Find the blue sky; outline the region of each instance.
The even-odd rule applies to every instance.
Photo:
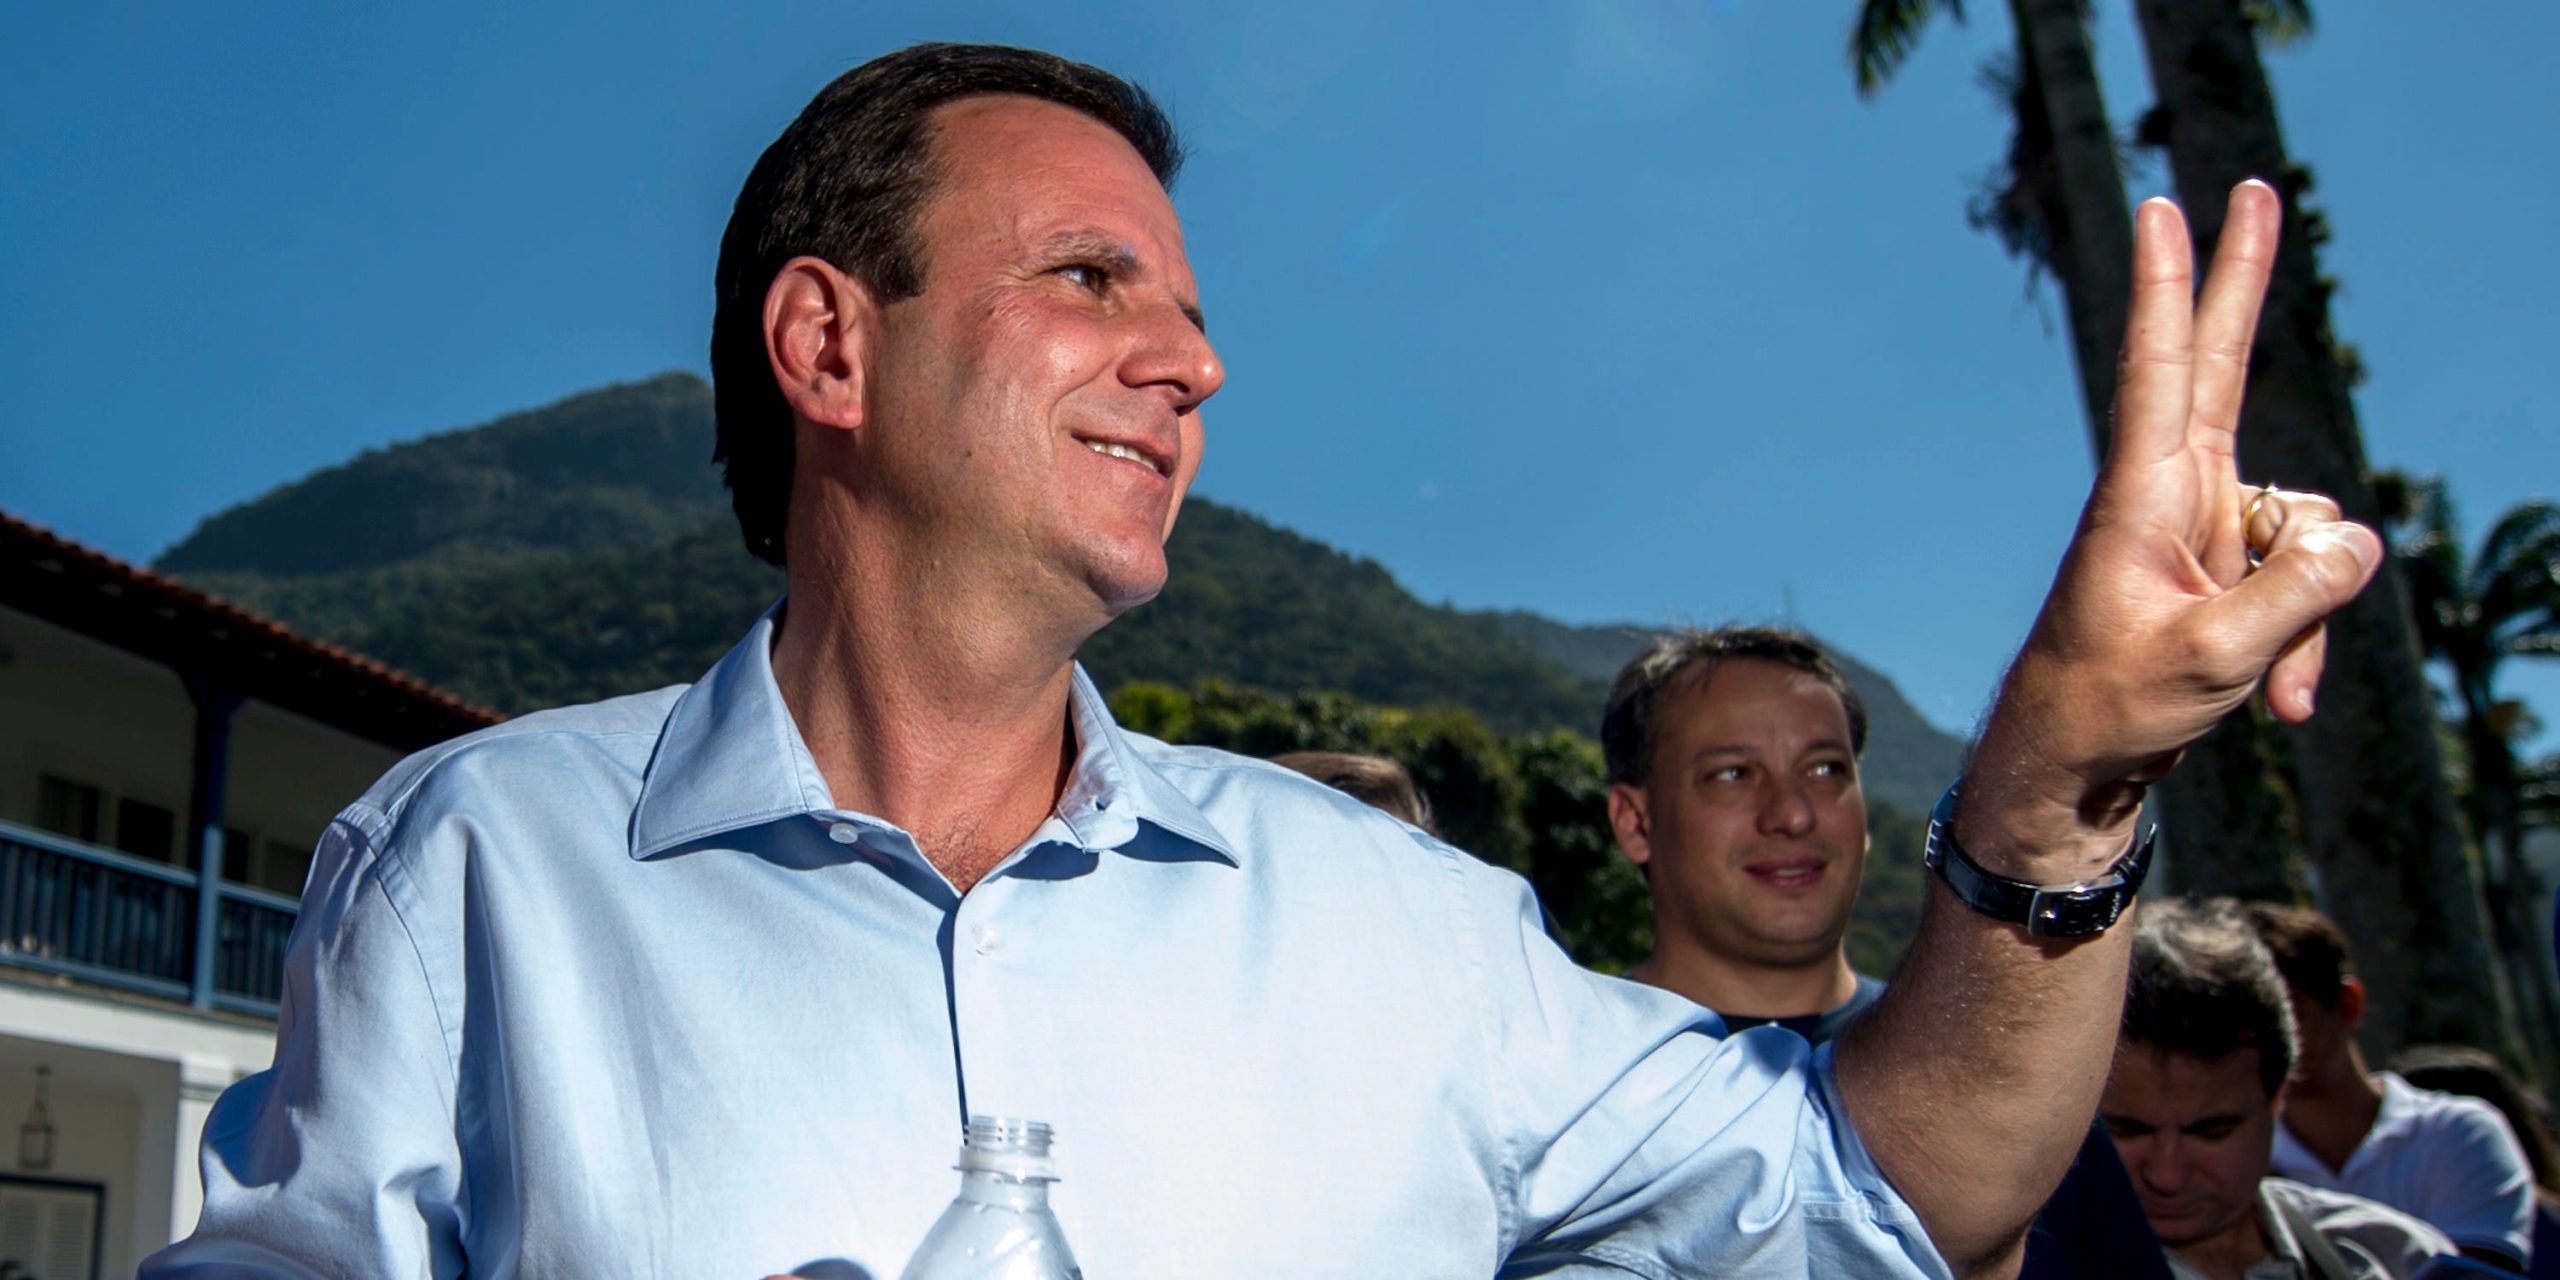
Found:
[[[729,202],[754,155],[825,79],[863,57],[923,38],[1041,44],[1148,83],[1188,129],[1195,157],[1176,194],[1231,382],[1213,406],[1201,492],[1382,562],[1424,598],[1600,622],[1794,618],[1889,672],[1940,723],[1968,724],[2030,620],[2091,473],[2058,307],[1963,216],[1971,186],[2003,149],[2006,125],[1976,68],[2009,39],[2000,5],[1931,31],[1897,81],[1872,102],[1854,95],[1842,51],[1851,2],[1572,0],[1493,20],[1485,7],[1323,0],[1279,4],[1033,5],[670,4],[595,6],[40,6],[17,14],[0,73],[0,506],[131,559],[148,559],[210,514],[354,453],[670,368],[703,369],[712,257]],[[2539,356],[2553,336],[2560,107],[2541,55],[2560,41],[2560,10],[2523,0],[2474,0],[2459,27],[2406,6],[2323,5],[2320,33],[2271,59],[2293,155],[2317,169],[2342,328],[2373,370],[2359,403],[2375,464],[2446,473],[2471,518],[2560,489],[2560,395]],[[2120,123],[2150,100],[2124,4],[2100,3],[2101,68]],[[2510,683],[2560,721],[2560,672],[2520,673]],[[2136,198],[2164,184],[2138,167]]]

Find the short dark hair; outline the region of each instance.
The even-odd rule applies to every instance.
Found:
[[[2325,1009],[2337,1009],[2346,979],[2356,974],[2352,950],[2341,928],[2316,910],[2287,903],[2250,902],[2246,908],[2251,923],[2270,953],[2286,984]]]
[[[2229,898],[2193,902],[2171,898],[2139,906],[2121,1034],[2122,1049],[2144,1046],[2213,1063],[2247,1048],[2258,1050],[2261,1084],[2272,1098],[2288,1076],[2298,1052],[2295,1026],[2282,977],[2238,902]]]
[[[785,562],[785,523],[794,462],[793,418],[769,371],[762,328],[764,296],[783,264],[801,255],[817,256],[858,279],[886,303],[921,293],[925,271],[916,220],[936,187],[931,118],[937,108],[962,98],[1020,94],[1079,110],[1125,137],[1168,191],[1183,161],[1182,146],[1168,118],[1144,90],[1107,72],[1048,53],[1004,46],[927,43],[884,55],[847,72],[822,89],[764,152],[744,183],[721,243],[715,275],[715,306],[710,353],[715,393],[716,448],[748,550],[777,566]]]
[[[1356,753],[1328,751],[1298,751],[1273,757],[1271,761],[1339,790],[1427,832],[1434,832],[1429,801],[1404,765],[1390,758]]]
[[[1863,754],[1869,723],[1860,697],[1840,669],[1810,637],[1794,631],[1767,627],[1727,627],[1709,631],[1685,630],[1662,637],[1649,650],[1629,661],[1616,677],[1608,694],[1602,725],[1602,744],[1610,782],[1641,786],[1649,783],[1658,732],[1654,714],[1662,697],[1676,682],[1703,684],[1726,660],[1747,659],[1779,664],[1817,677],[1838,696],[1847,716],[1853,754]]]

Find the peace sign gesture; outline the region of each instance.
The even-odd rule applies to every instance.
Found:
[[[2110,452],[2042,612],[2006,679],[1971,765],[1955,820],[1956,843],[1993,874],[2046,887],[2094,881],[2127,852],[2143,791],[2265,678],[2275,714],[2293,721],[2309,716],[2323,655],[2323,620],[2360,590],[2382,561],[2380,540],[2323,497],[2242,486],[2233,451],[2252,339],[2274,256],[2281,211],[2272,189],[2253,181],[2235,189],[2212,271],[2198,296],[2184,218],[2165,200],[2137,211],[2134,286]],[[2036,938],[2014,924],[1970,911],[1938,891],[1887,995],[1842,1037],[1834,1062],[1848,1111],[1874,1157],[1904,1192],[1957,1274],[2011,1274],[2024,1225],[2050,1192],[2085,1129],[2113,1055],[2131,930],[2123,925],[2075,943]]]
[[[2382,561],[2380,540],[2322,496],[2243,486],[2235,473],[2234,445],[2254,332],[2275,252],[2281,210],[2274,191],[2254,180],[2235,189],[2212,268],[2200,296],[2193,289],[2188,233],[2181,213],[2165,199],[2146,202],[2137,212],[2133,296],[2120,372],[2114,442],[2048,600],[1987,724],[1967,802],[1976,814],[2012,803],[2026,807],[1981,831],[1981,854],[1997,857],[2003,842],[2028,840],[2013,856],[2062,855],[2070,837],[2033,813],[2069,811],[2083,828],[2115,829],[2183,749],[2243,702],[2264,676],[2273,713],[2292,722],[2309,717],[2323,656],[2323,620],[2360,590]],[[2085,859],[2067,857],[2022,879],[2095,872]]]

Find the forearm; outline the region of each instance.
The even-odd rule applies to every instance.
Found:
[[[2007,1274],[2023,1232],[2062,1176],[2085,1135],[2109,1068],[2121,1009],[2131,932],[2129,918],[2093,938],[2043,939],[1969,909],[1940,883],[1932,883],[1920,930],[1885,998],[1843,1037],[1836,1062],[1841,1092],[1862,1140],[1927,1226],[1933,1240],[1960,1274]],[[2053,723],[2033,702],[2032,681],[2013,679],[1976,758],[1957,813],[1956,838],[1975,860],[2001,875],[2044,885],[2096,879],[2130,848],[2139,784],[2086,788],[2050,766],[2030,727]]]
[[[1940,887],[1933,887],[1920,934],[1886,996],[1840,1038],[1836,1066],[1841,1093],[1861,1140],[1928,1229],[1932,1240],[1960,1275],[1998,1275],[2033,1217],[2061,1179],[2088,1128],[2106,1077],[2123,990],[2130,923],[2076,944],[2041,941],[1973,914]]]

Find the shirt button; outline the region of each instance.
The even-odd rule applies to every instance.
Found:
[[[998,946],[999,939],[997,930],[991,925],[982,924],[975,927],[973,935],[975,949],[979,955],[990,955]]]
[[[835,822],[828,829],[829,838],[838,843],[848,845],[856,843],[860,837],[860,831],[854,824],[846,822]]]

